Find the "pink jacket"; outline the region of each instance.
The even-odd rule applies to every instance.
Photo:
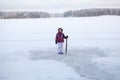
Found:
[[[68,38],[63,34],[65,33],[59,32],[56,34],[56,38],[55,41],[56,43],[63,42],[64,42],[64,38]]]

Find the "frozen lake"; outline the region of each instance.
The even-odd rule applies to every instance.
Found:
[[[120,80],[120,76],[119,78],[120,72],[120,39],[120,17],[118,16],[102,16],[100,17],[96,17],[74,18],[62,18],[30,19],[0,19],[0,73],[0,80],[10,80],[25,79],[32,80],[30,79],[43,80],[54,80],[58,79],[69,80],[73,79],[74,80],[81,78],[81,80]],[[57,47],[55,44],[55,36],[59,27],[62,27],[64,30],[64,34],[69,35],[68,46],[68,54],[66,55],[59,55],[56,53]],[[58,73],[56,77],[55,74],[51,74],[51,72],[55,73],[58,72],[59,74]],[[60,65],[62,61],[63,65],[62,68],[57,66],[61,66]],[[69,73],[73,75],[73,76],[74,77],[69,76],[68,72]],[[71,69],[67,71],[65,70],[70,68]],[[43,76],[44,71],[46,75]],[[60,75],[63,71],[64,74]],[[50,64],[54,64],[50,66],[49,67]],[[53,69],[54,68],[53,72],[51,69]],[[77,77],[74,76],[75,74]],[[60,70],[61,73],[59,73]]]
[[[119,20],[120,22],[120,17],[116,16],[103,16],[101,17],[95,17],[77,18],[55,18],[37,19],[9,19],[5,20],[1,19],[0,22],[0,53],[6,53],[13,52],[21,50],[29,50],[40,49],[45,50],[49,48],[55,49],[56,47],[54,39],[58,28],[61,27],[64,29],[64,33],[67,35],[69,35],[69,40],[68,44],[69,48],[76,48],[91,47],[110,48],[115,48],[113,49],[120,48],[120,25]]]

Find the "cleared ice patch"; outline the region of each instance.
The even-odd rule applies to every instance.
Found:
[[[53,60],[34,60],[36,61],[31,60],[29,61],[20,61],[14,62],[16,61],[11,62],[7,63],[9,62],[3,63],[0,67],[0,80],[83,80],[78,74],[74,72],[72,68],[69,67],[63,63]]]

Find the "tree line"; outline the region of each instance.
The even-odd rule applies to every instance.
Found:
[[[46,12],[31,12],[27,11],[25,12],[21,11],[23,12],[18,11],[17,13],[17,11],[13,11],[5,12],[1,11],[3,12],[0,12],[0,18],[3,19],[15,19],[19,18],[17,19],[22,18],[50,18],[50,14]]]
[[[96,16],[109,15],[115,15],[119,16],[120,14],[120,8],[115,9],[111,9],[103,8],[104,9],[100,8],[98,9],[86,9],[73,11],[68,11],[64,13],[64,17],[87,17]]]
[[[72,11],[72,10],[64,12],[65,13],[53,13],[43,12],[35,11],[37,12],[31,11],[32,12],[28,11],[23,11],[25,12],[21,11],[7,11],[9,12],[4,11],[0,11],[0,19],[15,19],[19,18],[17,19],[22,18],[46,18],[61,17],[89,17],[96,16],[109,15],[113,15],[120,16],[120,8],[97,8],[93,9],[86,9],[76,10]]]

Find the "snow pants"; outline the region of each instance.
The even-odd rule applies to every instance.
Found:
[[[61,43],[58,43],[58,54],[64,53],[63,52],[63,42],[59,42]]]

